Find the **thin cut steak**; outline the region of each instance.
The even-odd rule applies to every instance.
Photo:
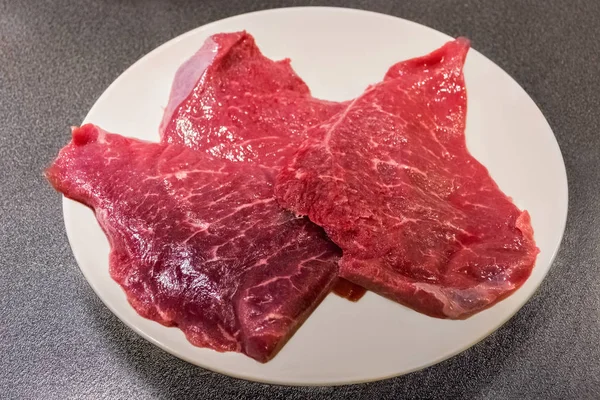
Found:
[[[345,108],[344,103],[331,102],[313,98],[308,87],[291,67],[289,59],[273,61],[262,55],[255,43],[253,37],[245,32],[217,34],[209,37],[201,49],[177,71],[169,99],[160,128],[160,134],[163,142],[184,144],[191,148],[204,151],[214,156],[237,162],[255,163],[278,171],[304,138],[307,128],[322,122]]]
[[[275,191],[282,205],[324,227],[329,237],[344,250],[340,266],[341,276],[368,289],[432,316],[451,318],[464,318],[493,304],[516,290],[530,275],[537,253],[528,213],[520,211],[493,181],[485,167],[470,155],[465,142],[466,93],[462,70],[469,46],[467,39],[457,39],[426,56],[400,63],[390,68],[383,82],[370,87],[342,112],[314,129],[288,166],[279,175]]]
[[[327,239],[321,228],[288,212],[282,212],[272,195],[272,178],[261,169],[248,164],[243,167],[182,146],[143,142],[108,133],[92,125],[74,129],[71,143],[62,149],[58,157],[47,171],[47,177],[54,187],[68,197],[92,208],[110,243],[110,274],[123,288],[131,304],[140,315],[168,326],[179,326],[192,344],[221,351],[240,351],[261,362],[267,362],[277,352],[331,289],[337,278],[340,250]]]
[[[308,128],[326,120],[344,108],[344,104],[316,99],[311,96],[309,88],[291,68],[289,59],[273,61],[262,55],[252,36],[245,32],[216,34],[208,38],[202,48],[178,69],[160,128],[160,133],[163,143],[180,144],[234,162],[258,165],[270,171],[265,173],[277,174],[305,137]],[[366,290],[342,279],[334,288],[334,293],[353,301],[360,299]]]

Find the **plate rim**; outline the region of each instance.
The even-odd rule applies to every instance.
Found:
[[[207,365],[200,360],[187,355],[162,342],[132,322],[118,310],[111,305],[101,296],[98,284],[81,266],[80,260],[73,247],[73,233],[69,229],[70,216],[67,210],[75,201],[62,196],[63,221],[70,248],[80,271],[96,295],[109,310],[123,323],[137,334],[149,342],[172,355],[189,363],[207,370],[225,375],[233,378],[277,386],[290,386],[303,387],[352,385],[389,379],[405,375],[428,368],[447,360],[465,351],[479,343],[496,331],[500,329],[520,311],[538,291],[553,266],[557,255],[562,247],[569,211],[569,192],[568,177],[563,155],[554,132],[547,119],[537,103],[514,78],[496,63],[474,48],[469,51],[476,53],[497,67],[526,97],[530,99],[544,120],[544,124],[552,134],[552,145],[556,150],[562,164],[561,173],[561,179],[565,185],[564,197],[565,211],[560,222],[560,234],[549,259],[549,265],[547,270],[529,294],[519,301],[506,318],[468,344],[435,359],[428,363],[401,372],[375,378],[341,380],[325,383],[301,383],[283,380],[258,379],[253,375],[242,373],[233,373],[217,367]],[[82,123],[86,123],[89,116],[100,101],[109,95],[120,82],[124,79],[128,72],[163,50],[189,37],[209,29],[218,24],[240,18],[247,18],[257,14],[273,14],[300,11],[321,11],[366,14],[410,24],[422,29],[430,30],[450,41],[451,36],[425,25],[399,17],[374,11],[343,7],[315,6],[299,7],[288,7],[259,10],[231,16],[199,26],[168,40],[142,56],[120,73],[118,77],[101,93],[87,113]]]

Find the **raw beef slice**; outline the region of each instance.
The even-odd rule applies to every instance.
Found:
[[[201,49],[177,71],[160,128],[160,134],[163,142],[184,144],[191,148],[233,161],[253,163],[278,171],[305,137],[306,129],[326,120],[344,108],[344,104],[319,100],[312,97],[309,88],[295,73],[291,67],[290,60],[273,61],[263,56],[255,43],[253,37],[245,32],[217,34],[209,37]]]
[[[262,55],[252,36],[245,32],[215,34],[209,37],[200,50],[180,67],[176,74],[169,99],[160,128],[161,140],[166,143],[183,145],[234,162],[258,165],[270,171],[265,173],[277,174],[305,137],[308,128],[326,120],[344,108],[344,104],[312,98],[309,88],[296,74],[291,67],[290,60],[273,61]],[[342,279],[333,289],[339,295],[356,302],[366,290]]]
[[[221,351],[240,351],[261,362],[266,362],[276,353],[330,290],[337,278],[339,249],[326,238],[321,228],[288,212],[282,212],[272,195],[272,180],[262,169],[246,165],[242,170],[236,165],[181,146],[149,143],[107,133],[91,124],[73,130],[71,143],[62,149],[58,157],[47,171],[47,177],[55,188],[66,196],[92,208],[110,243],[110,275],[122,286],[131,304],[140,315],[168,326],[178,326],[192,344]]]
[[[324,227],[330,238],[344,250],[339,270],[342,277],[421,312],[435,317],[464,318],[497,302],[518,288],[530,276],[537,254],[528,212],[522,212],[503,194],[482,165],[468,153],[465,140],[466,94],[462,70],[469,46],[467,39],[457,39],[426,56],[400,63],[390,68],[383,82],[370,87],[341,113],[314,129],[277,180],[276,193],[282,205]]]

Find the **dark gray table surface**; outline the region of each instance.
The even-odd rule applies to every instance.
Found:
[[[565,1],[430,0],[414,1],[333,1],[326,4],[369,9],[410,19],[454,36],[465,35],[472,39],[473,46],[501,66],[521,84],[541,108],[557,136],[568,170],[570,206],[567,228],[559,255],[539,291],[513,319],[483,342],[446,362],[407,376],[369,384],[330,388],[292,388],[245,382],[200,369],[166,353],[137,336],[107,310],[83,278],[70,251],[63,226],[60,196],[51,190],[41,172],[66,141],[65,130],[80,122],[103,90],[128,66],[161,43],[200,25],[232,15],[260,9],[294,5],[324,5],[324,2],[260,1],[34,1],[0,1],[0,398],[38,399],[97,398],[164,398],[235,399],[258,398],[371,399],[426,398],[539,399],[600,398],[600,116],[600,39],[600,2],[595,0]]]

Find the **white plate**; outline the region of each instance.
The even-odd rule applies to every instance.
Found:
[[[83,274],[108,308],[137,333],[169,352],[194,364],[232,376],[269,383],[303,385],[325,385],[363,382],[400,375],[437,363],[470,347],[502,325],[530,298],[548,271],[559,246],[566,222],[567,208],[567,180],[561,153],[551,130],[541,112],[521,87],[496,65],[475,50],[470,50],[465,67],[468,98],[467,143],[472,154],[484,164],[502,189],[522,208],[529,210],[538,246],[541,250],[531,277],[515,294],[495,306],[464,321],[439,320],[425,316],[371,293],[355,305],[330,294],[272,362],[263,365],[241,354],[216,352],[191,346],[178,329],[164,327],[137,315],[127,302],[124,293],[108,274],[108,244],[90,209],[69,200],[64,200],[65,223],[72,249]],[[151,52],[123,73],[96,102],[85,119],[110,131],[150,140],[158,140],[158,127],[176,69],[201,46],[205,38],[214,33],[245,29],[255,36],[259,46],[267,56],[276,59],[291,57],[294,68],[312,89],[315,96],[333,100],[345,100],[360,94],[367,85],[379,81],[388,67],[397,61],[427,53],[451,39],[446,35],[409,21],[365,11],[329,8],[292,8],[251,13],[212,23],[182,35]]]

